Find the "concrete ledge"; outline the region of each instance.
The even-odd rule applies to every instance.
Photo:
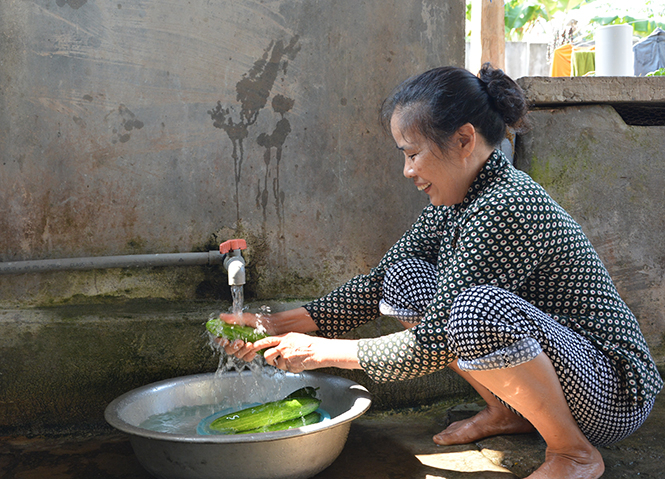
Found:
[[[565,77],[523,77],[516,80],[525,93],[528,101],[532,106],[541,107],[565,104],[589,104],[644,103],[665,103],[665,78],[659,77]]]
[[[22,434],[26,435],[76,433],[105,430],[107,426],[103,418],[104,409],[114,398],[134,388],[160,380],[216,370],[220,358],[210,347],[204,325],[212,312],[228,310],[229,304],[222,302],[177,302],[153,300],[110,300],[91,304],[75,304],[29,309],[0,309],[0,436]],[[445,398],[468,396],[473,393],[471,387],[449,369],[410,381],[376,384],[363,371],[344,371],[331,369],[324,372],[352,379],[368,388],[373,396],[373,409],[383,409],[432,403]],[[369,337],[391,332],[397,326],[388,318],[381,318],[353,332],[354,337]],[[296,307],[303,303],[269,302],[246,305],[249,311],[257,311],[259,306],[267,305],[274,311]]]

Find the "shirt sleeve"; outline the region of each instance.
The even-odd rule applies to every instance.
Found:
[[[304,306],[319,328],[319,334],[333,339],[379,316],[379,302],[381,298],[385,271],[398,262],[408,258],[419,258],[436,265],[442,234],[441,230],[445,225],[449,210],[447,207],[436,207],[429,204],[423,211],[415,223],[384,256],[378,265],[365,275],[357,276],[327,295]]]
[[[518,290],[541,261],[546,241],[546,233],[537,231],[536,223],[510,204],[497,207],[491,206],[471,212],[455,229],[441,247],[438,266],[437,291],[421,322],[410,330],[380,338],[361,340],[358,355],[361,365],[367,374],[377,381],[394,381],[412,378],[428,374],[442,368],[455,359],[448,344],[446,329],[450,309],[457,295],[468,288],[484,284],[491,284],[513,292]]]
[[[374,381],[379,382],[401,381],[432,373],[443,368],[456,358],[449,350],[434,350],[422,346],[418,341],[413,329],[408,330],[377,338],[359,340],[358,357],[361,367]]]

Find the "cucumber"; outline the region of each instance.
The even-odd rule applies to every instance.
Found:
[[[309,397],[294,397],[266,403],[258,406],[248,408],[222,416],[214,420],[209,426],[210,429],[217,432],[228,434],[238,433],[276,424],[294,419],[301,418],[315,411],[320,405],[321,401],[315,398]]]
[[[207,330],[215,336],[225,338],[231,341],[238,339],[253,343],[268,336],[269,335],[261,333],[249,326],[233,325],[226,322],[219,318],[212,318],[206,324]]]
[[[286,430],[320,422],[321,418],[321,414],[315,411],[305,416],[274,424],[260,427],[255,429],[240,432],[237,434],[248,434]]]

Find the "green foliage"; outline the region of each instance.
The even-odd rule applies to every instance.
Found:
[[[657,70],[646,74],[647,77],[658,76],[665,76],[665,68],[661,68]]]
[[[659,21],[665,11],[660,3],[648,0],[638,1],[629,7],[615,8],[612,2],[596,0],[505,0],[505,26],[506,40],[519,41],[523,39],[524,35],[540,21],[549,22],[553,20],[557,14],[566,14],[574,10],[583,10],[593,12],[589,25],[581,25],[582,30],[589,30],[586,34],[591,35],[596,26],[630,23],[633,27],[636,36],[647,36],[658,27],[665,29],[665,24]],[[471,0],[467,0],[466,19],[471,20]],[[603,14],[614,13],[614,15],[598,15],[601,11]],[[659,7],[663,11],[658,11]]]
[[[633,27],[633,34],[639,36],[644,37],[649,35],[658,27],[665,30],[665,23],[658,22],[648,19],[638,19],[627,15],[622,17],[618,15],[613,16],[603,17],[595,17],[591,19],[591,22],[601,26],[625,24],[631,24]]]
[[[539,3],[534,1],[528,3],[523,0],[513,0],[505,4],[505,27],[506,39],[518,41],[522,39],[526,30],[536,22],[540,18],[547,18],[547,11]]]
[[[547,22],[552,20],[558,12],[567,12],[593,0],[509,0],[505,2],[505,25],[506,39],[518,41],[522,39],[525,33],[537,23],[541,19]],[[466,9],[466,19],[470,22],[472,13],[471,0],[467,0]]]
[[[546,20],[548,21],[552,19],[555,14],[559,12],[567,12],[577,8],[584,3],[588,3],[594,0],[542,0],[537,3],[542,5],[547,14]]]

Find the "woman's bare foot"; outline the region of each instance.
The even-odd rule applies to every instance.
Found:
[[[487,407],[469,419],[458,421],[451,424],[443,431],[433,437],[433,441],[439,445],[446,445],[467,444],[488,437],[497,435],[508,434],[528,433],[536,431],[530,422],[514,413],[502,405],[494,407],[489,405]]]
[[[591,446],[591,450],[584,450],[576,449],[566,453],[562,452],[553,452],[548,448],[546,455],[546,461],[532,474],[526,479],[597,479],[601,477],[604,471],[604,465],[602,457],[599,451]]]

